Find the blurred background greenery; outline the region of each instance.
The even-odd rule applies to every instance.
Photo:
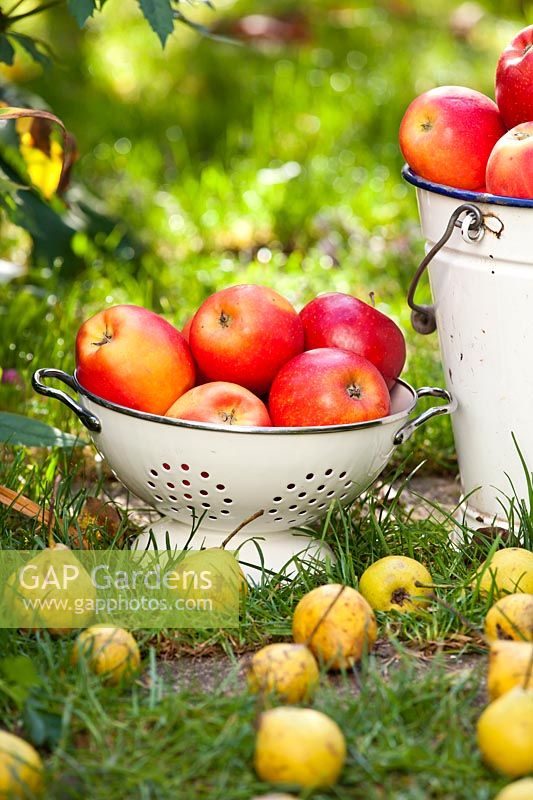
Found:
[[[17,29],[49,43],[55,55],[47,68],[17,49],[13,65],[0,67],[0,95],[7,104],[50,108],[76,137],[79,154],[65,198],[45,200],[37,189],[19,189],[14,207],[5,204],[0,223],[0,258],[22,266],[22,277],[0,285],[0,367],[19,371],[27,388],[9,384],[0,387],[0,408],[29,413],[72,428],[78,423],[61,408],[32,396],[28,381],[35,366],[73,367],[73,343],[80,322],[106,305],[127,302],[145,304],[180,326],[208,293],[232,283],[260,282],[278,289],[299,307],[318,291],[339,290],[367,299],[372,292],[379,309],[392,314],[409,331],[405,291],[422,251],[414,191],[402,182],[397,132],[404,110],[415,95],[438,84],[463,84],[493,96],[494,69],[500,50],[521,27],[533,21],[533,4],[512,0],[456,3],[449,0],[384,0],[358,3],[347,0],[277,0],[266,4],[217,0],[214,10],[202,5],[193,9],[195,19],[234,43],[210,39],[179,25],[163,49],[133,0],[111,0],[80,31],[63,4],[21,22]],[[442,380],[435,336],[423,340],[409,333],[408,379],[419,385]],[[447,464],[453,453],[448,423],[439,421],[419,448]],[[5,170],[14,165],[9,151],[18,140],[12,122],[1,122],[0,152]]]

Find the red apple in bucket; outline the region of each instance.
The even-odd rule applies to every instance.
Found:
[[[533,121],[519,124],[506,133],[496,144],[489,159],[486,176],[487,188],[491,194],[527,199],[533,199]]]
[[[410,167],[419,175],[431,181],[462,189],[477,190],[484,185],[486,165],[493,147],[497,141],[506,131],[497,106],[492,100],[479,92],[468,88],[455,86],[444,86],[429,90],[413,100],[406,111],[400,125],[399,140],[402,153]]]
[[[378,369],[369,361],[355,353],[335,348],[319,348],[302,353],[291,360],[280,370],[271,387],[269,398],[269,411],[274,426],[293,427],[318,426],[356,423],[388,416],[390,409],[390,398],[386,383]]]
[[[370,305],[350,295],[341,293],[329,293],[317,297],[305,306],[300,313],[304,329],[306,350],[321,348],[336,347],[354,352],[372,362],[379,370],[385,379],[389,388],[393,386],[405,363],[406,353],[405,339],[400,329],[392,319]]]
[[[521,123],[533,121],[533,24],[519,32],[501,54],[497,66],[495,82],[495,96],[503,120],[507,128],[512,128]]]
[[[175,400],[194,385],[195,371],[193,359],[187,342],[178,330],[160,316],[146,309],[132,305],[120,305],[106,309],[87,320],[78,331],[76,342],[76,355],[77,377],[81,385],[94,394],[110,401],[129,408],[156,414],[164,414]]]
[[[230,426],[236,425],[243,426],[255,426],[262,427],[271,425],[271,421],[266,407],[262,401],[248,390],[241,386],[232,383],[219,381],[207,383],[193,388],[180,397],[167,411],[166,416],[179,419],[222,424]]]
[[[285,363],[304,349],[304,338],[302,322],[292,305],[278,293],[266,287],[254,285],[238,285],[219,291],[205,300],[193,318],[189,334],[189,341],[193,355],[202,373],[211,381],[227,381],[241,385],[258,395],[267,392],[276,374]]]

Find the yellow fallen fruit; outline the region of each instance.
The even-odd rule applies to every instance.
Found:
[[[533,641],[533,594],[519,593],[504,596],[491,607],[485,618],[485,636],[491,640],[502,640]]]
[[[44,786],[43,766],[40,757],[35,749],[24,740],[8,732],[0,731],[0,800],[12,800],[16,798],[36,797],[42,794]]]
[[[493,701],[482,713],[477,723],[477,740],[483,759],[490,768],[510,777],[521,777],[533,771],[533,689],[525,690],[521,688],[515,688]]]
[[[276,643],[267,646],[256,652],[252,658],[248,674],[248,685],[252,692],[267,694],[271,693],[276,695],[279,699],[289,703],[297,703],[311,699],[318,683],[319,677],[319,671],[315,658],[311,652],[305,645],[288,643]]]
[[[285,793],[270,793],[268,794],[259,796],[255,796],[252,800],[298,800],[294,795],[290,795]]]
[[[335,784],[341,772],[346,756],[346,746],[343,734],[337,724],[325,714],[312,709],[288,707],[279,707],[264,712],[260,715],[256,740],[254,763],[255,769],[260,779],[274,784],[294,784],[301,788],[331,787]]]
[[[292,629],[295,642],[306,644],[321,663],[329,669],[341,669],[348,668],[361,659],[364,652],[371,649],[377,637],[377,626],[373,611],[362,595],[355,589],[337,584],[325,584],[306,594],[299,602],[294,612]]]
[[[377,561],[365,570],[359,581],[359,590],[363,596],[374,610],[388,611],[393,609],[399,611],[413,611],[427,605],[429,596],[433,593],[433,589],[420,587],[415,584],[420,583],[427,587],[433,583],[432,577],[428,570],[419,562],[414,559],[403,556],[387,556]]]
[[[477,571],[474,586],[479,585],[480,594],[486,596],[491,594],[495,599],[507,594],[520,592],[529,594],[533,593],[533,553],[522,548],[505,548],[495,552],[491,558],[486,560]]]
[[[525,778],[509,784],[500,791],[494,800],[533,800],[533,778]]]
[[[490,699],[494,700],[515,687],[529,688],[533,689],[533,643],[529,642],[503,641],[493,641],[491,645],[489,659],[487,682],[487,687]]]
[[[140,664],[140,653],[134,637],[126,630],[117,627],[101,625],[95,625],[82,632],[75,641],[72,653],[71,662],[75,666],[81,659],[85,659],[90,670],[95,674],[103,677],[106,683],[115,685],[133,678],[138,671]]]

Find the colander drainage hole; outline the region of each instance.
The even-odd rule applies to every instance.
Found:
[[[295,510],[299,507],[295,504],[289,506],[289,510]]]
[[[210,504],[210,503],[205,502],[201,504],[203,508],[207,508],[206,509],[211,507]]]
[[[307,511],[303,510],[299,512],[298,511],[299,516],[302,516],[306,514],[306,512]]]
[[[154,488],[155,489],[156,487],[154,482],[149,480],[148,482],[147,480],[147,484],[150,488]]]
[[[306,480],[313,480],[314,478],[314,474],[312,473],[308,473],[306,476]]]
[[[296,488],[294,483],[289,483],[286,488],[290,491],[294,490]]]
[[[205,496],[209,495],[208,494],[208,491],[204,489],[203,489],[199,491],[200,495]]]
[[[169,464],[167,463],[163,463],[162,466],[162,468],[168,471],[170,471],[171,468]]]
[[[274,503],[275,502],[280,502],[282,501],[282,497],[281,496],[277,496],[273,498]]]
[[[298,498],[305,498],[306,496],[306,492],[302,492],[298,493]]]
[[[171,511],[178,513],[179,513],[179,508],[175,507],[171,507]]]
[[[216,487],[217,490],[220,491],[224,491],[226,487],[222,484],[217,484]]]
[[[167,482],[167,486],[168,488],[173,489],[175,488],[175,484],[171,482]]]
[[[217,520],[217,517],[214,515],[210,515],[207,517],[211,520]]]
[[[332,468],[328,468],[325,472],[326,477],[327,476],[329,476],[333,473],[333,469]]]
[[[169,495],[169,499],[172,501],[178,501],[178,498],[174,495]]]
[[[342,471],[339,475],[339,479],[342,479],[346,477],[346,471]]]
[[[318,504],[317,509],[323,510],[321,509],[323,509],[327,506],[325,505],[327,504],[323,503],[319,505]]]
[[[192,499],[192,495],[188,493],[185,493],[184,496],[184,498],[190,500]]]
[[[271,509],[267,512],[272,515],[272,514],[276,514],[277,513],[277,509]]]
[[[155,500],[157,500],[159,502],[163,502],[163,498],[159,495],[154,495]]]
[[[346,499],[348,495],[345,493],[340,496],[340,500],[342,500]]]
[[[227,509],[221,509],[220,513],[225,515],[229,515],[230,513],[231,512]]]
[[[202,471],[200,474],[203,479],[208,479],[210,476],[208,472],[206,471]]]
[[[156,470],[152,469],[150,469],[150,474],[154,476],[154,477],[158,477],[158,472]]]
[[[274,518],[275,523],[276,522],[281,521],[283,521],[283,518],[281,517],[278,517]]]
[[[296,519],[292,519],[288,521],[288,524],[291,525],[296,523],[297,521]]]
[[[190,481],[188,479],[184,479],[181,481],[184,486],[190,486]]]
[[[317,486],[317,491],[321,491],[325,488],[325,484],[321,484]]]
[[[223,502],[228,505],[229,505],[233,503],[233,500],[230,498],[224,498]]]
[[[334,491],[332,490],[330,490],[326,495],[326,497],[330,498],[331,497],[334,495]]]
[[[183,463],[182,465],[181,463],[181,470],[185,471],[189,471],[190,468],[188,464]]]
[[[352,481],[350,480],[345,483],[345,488],[347,488],[351,486],[352,485]]]
[[[315,503],[317,502],[316,498],[310,498],[308,502],[310,505]]]

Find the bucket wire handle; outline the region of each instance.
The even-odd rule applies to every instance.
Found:
[[[65,392],[48,386],[44,383],[44,379],[49,378],[61,381],[74,391],[78,390],[76,382],[73,376],[61,370],[53,368],[42,368],[35,371],[32,377],[32,386],[35,391],[40,394],[47,397],[51,397],[60,401],[76,414],[83,424],[89,431],[96,432],[101,432],[101,423],[98,417],[85,409]]]
[[[425,397],[437,397],[441,399],[446,400],[446,404],[441,406],[435,406],[421,413],[415,418],[410,420],[398,430],[394,438],[394,444],[399,445],[408,440],[419,427],[432,418],[441,415],[453,413],[457,407],[457,400],[445,389],[437,387],[420,387],[416,393],[418,399]]]
[[[411,316],[411,322],[415,331],[424,335],[430,334],[437,329],[434,305],[420,305],[415,302],[414,297],[420,278],[433,258],[451,237],[455,227],[461,228],[463,239],[466,235],[470,241],[476,241],[483,232],[483,214],[477,206],[467,203],[457,207],[450,217],[442,237],[435,243],[422,260],[412,280],[408,291],[407,302],[412,311]],[[459,219],[464,214],[464,220]]]

